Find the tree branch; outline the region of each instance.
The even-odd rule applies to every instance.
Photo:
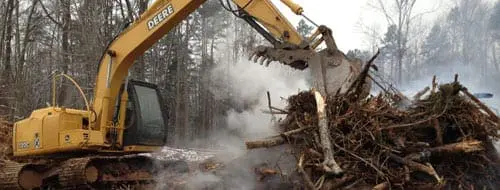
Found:
[[[48,11],[44,5],[42,0],[38,0],[40,1],[40,4],[45,13],[50,20],[60,27],[64,26],[63,25],[63,24],[52,17],[48,12]]]

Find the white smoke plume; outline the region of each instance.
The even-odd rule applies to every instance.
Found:
[[[238,105],[253,104],[249,109],[237,110],[230,110],[227,114],[226,120],[229,134],[221,134],[216,131],[217,140],[228,148],[235,152],[239,152],[238,149],[243,150],[239,153],[245,153],[244,142],[245,139],[254,139],[267,137],[278,133],[274,127],[273,129],[272,115],[263,112],[263,110],[269,110],[266,91],[270,91],[272,105],[279,108],[284,108],[286,105],[286,100],[281,99],[297,93],[300,90],[309,90],[306,81],[308,72],[295,70],[287,66],[282,65],[278,63],[272,63],[269,68],[247,60],[243,60],[231,66],[229,73],[224,66],[218,67],[213,70],[212,74],[216,84],[226,84],[226,89],[231,93],[227,93],[220,89],[215,88],[211,89],[215,96],[224,99],[230,99]]]
[[[284,108],[286,105],[286,101],[282,100],[281,97],[287,98],[289,96],[295,94],[300,90],[308,90],[306,80],[308,72],[296,70],[284,65],[277,63],[273,63],[268,67],[246,60],[242,60],[235,64],[232,64],[229,72],[227,72],[227,68],[223,65],[214,69],[211,76],[215,79],[214,83],[226,87],[225,89],[215,88],[211,88],[212,93],[219,99],[231,99],[236,105],[247,105],[246,110],[233,110],[228,113],[227,121],[229,129],[239,129],[244,137],[251,138],[265,137],[275,132],[271,127],[271,115],[262,113],[262,110],[268,110],[268,102],[266,92],[270,91],[272,106]],[[226,89],[230,93],[225,93]]]
[[[308,90],[307,80],[308,72],[296,70],[279,63],[273,63],[267,67],[251,61],[242,60],[237,63],[221,64],[211,71],[212,85],[210,91],[219,101],[228,100],[239,108],[229,110],[224,117],[227,129],[214,131],[208,138],[199,140],[215,145],[219,150],[215,160],[225,163],[227,167],[224,174],[215,175],[211,174],[197,174],[189,179],[189,189],[195,189],[206,188],[207,183],[223,184],[224,189],[255,189],[256,177],[252,168],[263,163],[275,163],[280,162],[284,164],[295,163],[295,161],[285,161],[282,155],[283,147],[272,150],[247,150],[244,144],[245,140],[254,140],[278,134],[271,115],[262,111],[269,110],[268,104],[267,91],[270,91],[271,102],[273,106],[284,109],[287,104],[285,99],[299,91]],[[275,121],[280,118],[276,115]]]

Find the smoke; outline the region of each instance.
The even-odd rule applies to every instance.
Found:
[[[222,65],[212,70],[212,78],[215,86],[221,86],[224,88],[210,88],[212,93],[220,100],[229,100],[233,105],[237,105],[237,109],[231,110],[227,113],[227,125],[230,130],[237,130],[244,138],[257,138],[266,137],[276,132],[271,126],[271,115],[262,112],[262,110],[268,110],[268,102],[266,92],[269,91],[271,96],[271,101],[273,106],[282,108],[286,106],[286,101],[282,100],[281,97],[286,98],[292,94],[296,94],[300,90],[306,90],[309,88],[306,81],[308,71],[299,71],[278,63],[273,63],[268,67],[246,60],[242,60],[235,64],[227,65]]]
[[[197,173],[190,177],[187,183],[187,189],[202,189],[209,188],[206,186],[211,186],[211,189],[213,189],[213,185],[212,184],[217,184],[221,183],[221,179],[213,174],[209,173]],[[211,185],[208,185],[206,184],[210,184]]]
[[[293,169],[295,161],[285,155],[286,147],[281,147],[269,149],[247,150],[244,144],[245,140],[254,140],[276,135],[278,131],[275,127],[276,121],[282,117],[276,115],[274,119],[271,114],[262,111],[269,111],[267,94],[269,90],[272,106],[285,109],[287,103],[285,98],[300,91],[309,89],[307,82],[309,72],[296,70],[279,63],[273,63],[268,67],[246,60],[241,60],[236,63],[220,64],[211,71],[212,86],[210,91],[218,101],[226,101],[235,107],[227,111],[224,118],[226,129],[222,130],[212,131],[208,138],[200,140],[215,145],[219,150],[215,157],[216,160],[224,163],[226,168],[217,175],[209,174],[197,174],[189,179],[190,189],[207,188],[207,183],[212,188],[219,189],[222,185],[224,189],[255,189],[257,179],[253,169],[262,163],[279,164],[282,169],[290,168],[290,173]],[[291,162],[293,166],[285,166]]]

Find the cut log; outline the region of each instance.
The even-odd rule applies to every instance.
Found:
[[[457,143],[449,144],[442,146],[431,148],[427,150],[431,152],[432,153],[466,153],[479,151],[484,150],[481,141],[475,140],[467,140],[469,141],[465,141]]]
[[[286,139],[291,136],[302,132],[308,129],[310,129],[313,127],[302,127],[304,128],[300,128],[288,131],[280,134],[281,135],[271,137],[267,139],[252,141],[247,141],[245,142],[247,149],[264,148],[269,148],[275,146],[281,145],[286,143]]]
[[[285,144],[285,139],[284,139],[281,137],[273,137],[273,138],[261,140],[253,141],[247,141],[245,142],[247,149],[264,148],[269,148],[271,147],[280,145]]]
[[[407,159],[416,160],[424,160],[434,155],[445,154],[467,153],[481,151],[485,149],[482,145],[481,141],[475,140],[467,140],[469,141],[464,141],[462,142],[449,144],[437,147],[430,148],[423,151],[419,153],[415,153],[411,154],[406,157]]]

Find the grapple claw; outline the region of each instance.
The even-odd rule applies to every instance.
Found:
[[[253,55],[250,58],[256,63],[260,63],[260,65],[265,65],[267,68],[271,62],[276,61],[289,66],[293,68],[302,70],[308,67],[306,59],[311,55],[311,50],[295,49],[288,49],[271,47],[263,46],[259,46],[253,51]]]

